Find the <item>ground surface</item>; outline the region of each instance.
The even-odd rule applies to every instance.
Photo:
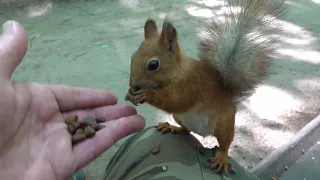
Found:
[[[143,38],[143,26],[146,19],[151,17],[158,21],[160,27],[164,14],[171,12],[171,17],[178,29],[179,38],[186,52],[194,58],[197,54],[197,39],[195,35],[198,31],[202,21],[213,16],[211,10],[218,12],[223,5],[223,1],[189,0],[178,0],[170,4],[166,1],[154,0],[149,0],[71,1],[35,1],[31,2],[19,0],[2,0],[0,6],[0,22],[2,23],[9,19],[19,20],[27,30],[29,41],[29,50],[23,62],[14,74],[14,79],[47,83],[60,83],[72,85],[106,89],[118,95],[121,103],[126,103],[123,99],[128,87],[128,75],[131,55],[136,49]],[[241,164],[249,169],[271,152],[288,140],[302,127],[317,115],[320,110],[320,56],[318,39],[320,34],[320,4],[315,0],[297,0],[295,1],[288,1],[289,11],[283,21],[280,22],[285,32],[281,38],[283,44],[279,50],[272,66],[270,76],[250,99],[246,101],[240,106],[236,121],[236,136],[230,154]],[[120,145],[121,141],[107,151],[99,158],[86,167],[91,179],[96,179],[102,175],[107,162]],[[146,105],[137,107],[139,112],[145,117],[148,126],[164,120],[170,121],[171,117]],[[199,138],[207,146],[214,146],[216,141],[212,138]]]
[[[304,156],[303,156],[292,166],[278,179],[280,180],[291,180],[295,179],[308,180],[314,180],[319,179],[320,175],[320,141],[318,141],[315,145],[308,150]],[[301,171],[306,168],[304,167],[309,167],[308,171],[302,172]]]

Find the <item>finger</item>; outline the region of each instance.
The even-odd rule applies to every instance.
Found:
[[[77,110],[69,112],[63,113],[63,118],[66,119],[71,116],[73,115],[77,115],[79,120],[80,121],[86,117],[88,116],[92,116],[94,118],[101,118],[103,117],[106,121],[118,119],[122,117],[132,116],[133,115],[137,114],[137,112],[135,108],[133,106],[125,104],[116,104],[118,105],[105,106],[92,109],[88,110]]]
[[[27,49],[27,39],[26,34],[24,29],[18,22],[14,21],[7,21],[7,22],[3,24],[3,32],[0,37],[0,75],[1,79],[3,77],[9,79],[14,71],[20,63],[26,53]]]
[[[63,112],[79,109],[93,108],[101,106],[112,105],[116,104],[118,99],[117,98],[113,93],[103,90],[99,90],[87,88],[74,88],[69,86],[63,85],[47,85],[54,95],[59,106],[60,111]]]
[[[109,121],[103,124],[107,126],[99,131],[98,131],[94,137],[90,139],[86,139],[86,140],[74,146],[74,152],[76,164],[77,168],[80,168],[87,164],[96,158],[109,148],[116,142],[124,137],[136,132],[144,128],[145,122],[142,117],[138,115],[126,117],[117,120]]]

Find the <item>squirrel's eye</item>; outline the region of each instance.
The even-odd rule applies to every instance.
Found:
[[[148,65],[148,69],[149,71],[153,71],[157,69],[158,69],[160,64],[158,60],[151,60]]]

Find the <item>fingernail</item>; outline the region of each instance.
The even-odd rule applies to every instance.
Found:
[[[3,24],[3,32],[6,33],[12,31],[13,25],[13,21],[11,20],[7,21]]]

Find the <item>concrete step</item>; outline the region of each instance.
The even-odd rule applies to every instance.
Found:
[[[319,141],[314,145],[302,156],[292,165],[290,167],[287,171],[285,171],[283,175],[278,179],[281,180],[320,180],[320,139],[319,137]]]
[[[249,171],[258,176],[260,180],[270,180],[274,177],[278,177],[278,179],[285,180],[320,180],[320,163],[319,165],[320,157],[320,115],[319,115],[298,132],[291,141],[277,149],[269,155],[259,163],[252,169]],[[288,170],[285,170],[287,166]]]

